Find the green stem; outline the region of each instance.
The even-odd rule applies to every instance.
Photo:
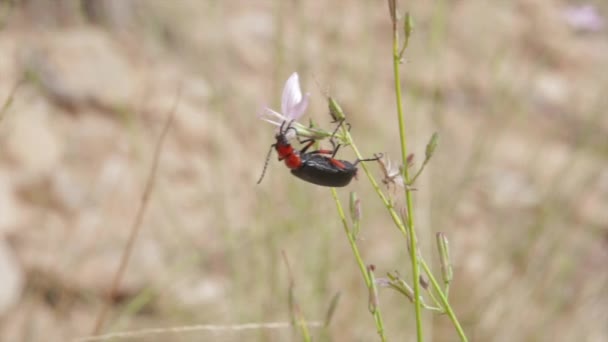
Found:
[[[339,215],[343,225],[343,227],[349,241],[352,250],[358,265],[365,281],[368,290],[373,288],[374,285],[368,273],[367,269],[358,249],[355,238],[349,229],[343,209],[336,190],[332,187],[331,192],[336,204]],[[378,333],[381,339],[381,341],[385,342],[386,338],[384,334],[384,326],[381,314],[379,308],[376,308],[373,313],[374,318]]]
[[[443,306],[447,314],[451,320],[462,342],[468,342],[468,340],[448,300],[445,294],[441,289],[440,284],[436,280],[432,274],[427,264],[422,260],[421,264],[431,283],[433,287],[436,291]]]
[[[311,342],[312,340],[306,321],[302,315],[298,315],[298,324],[300,328],[304,342]]]
[[[446,312],[452,321],[462,341],[466,342],[468,340],[461,327],[456,316],[451,307],[442,289],[425,262],[421,257],[420,262],[432,285],[434,290],[438,293],[441,303],[445,309]],[[393,206],[381,189],[365,163],[360,163],[361,167],[368,178],[372,186],[389,212],[389,213],[395,224],[405,237],[409,237],[408,232],[410,230],[405,228]],[[344,130],[343,133],[350,146],[353,150],[358,159],[364,159],[348,131]],[[360,267],[365,278],[366,275],[365,266],[361,260]],[[344,218],[345,229],[348,229]],[[413,250],[410,245],[410,251]],[[341,206],[338,210],[341,211]],[[343,212],[340,216],[343,217]]]
[[[400,72],[400,60],[399,37],[397,27],[397,19],[392,22],[393,36],[393,67],[397,110],[399,126],[402,160],[404,166],[403,171],[404,186],[407,206],[408,234],[410,245],[410,256],[412,267],[414,294],[415,317],[416,321],[417,341],[423,342],[422,314],[422,306],[420,300],[420,282],[419,284],[420,273],[417,249],[417,238],[415,233],[413,204],[412,193],[408,185],[410,182],[409,170],[407,160],[407,143],[401,93]]]
[[[417,172],[408,183],[410,186],[414,184],[416,180],[422,172],[427,164],[429,159],[425,159],[425,160],[418,171]]]

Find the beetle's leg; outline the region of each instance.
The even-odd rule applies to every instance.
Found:
[[[340,144],[336,145],[335,144],[332,140],[333,149],[332,158],[334,158],[338,151],[341,146]]]
[[[336,127],[332,133],[332,134],[329,140],[332,145],[332,151],[333,149],[332,158],[336,155],[338,151],[341,146],[341,144],[336,144],[335,139],[334,139],[337,132],[342,126],[344,124],[348,125],[347,126],[347,130],[350,131],[351,127],[350,123],[345,123],[345,120],[341,120]]]
[[[344,120],[343,120],[341,121],[340,121],[332,133],[330,137],[330,141],[333,141],[335,136],[337,132],[343,124],[344,122]],[[350,129],[350,124],[347,123],[348,127],[349,125],[349,131]]]
[[[306,151],[317,141],[313,139],[308,139],[302,142],[304,142],[307,144],[299,151],[301,155],[302,154],[306,153]]]
[[[374,156],[373,158],[363,159],[357,159],[354,163],[353,165],[356,166],[358,163],[363,162],[372,161],[376,161],[382,158],[383,156],[383,154],[381,153],[377,154],[374,154]]]

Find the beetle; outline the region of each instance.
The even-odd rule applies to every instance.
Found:
[[[304,140],[299,142],[306,143],[301,150],[296,150],[289,142],[287,138],[287,132],[291,129],[295,130],[290,123],[283,122],[278,132],[275,136],[276,142],[271,145],[261,176],[257,183],[260,184],[264,176],[273,147],[277,152],[279,161],[284,161],[285,165],[290,169],[293,175],[307,182],[321,186],[334,187],[343,187],[347,185],[356,177],[357,171],[357,164],[364,161],[373,161],[378,160],[382,156],[377,156],[367,159],[358,159],[354,162],[336,159],[334,158],[340,146],[335,144],[333,137],[343,122],[339,123],[330,140],[333,146],[333,150],[326,150],[322,149],[309,152],[306,151],[317,141],[313,139]]]

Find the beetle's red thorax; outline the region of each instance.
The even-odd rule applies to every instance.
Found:
[[[290,169],[296,169],[302,166],[302,162],[298,152],[294,150],[294,148],[289,144],[277,144],[276,149],[280,160],[284,160],[286,166]]]

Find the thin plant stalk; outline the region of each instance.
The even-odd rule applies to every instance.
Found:
[[[399,36],[397,26],[398,21],[395,18],[396,14],[396,10],[393,6],[394,13],[391,14],[393,18],[392,22],[393,40],[393,65],[397,112],[399,127],[402,162],[406,167],[403,167],[403,177],[407,211],[408,239],[410,243],[410,256],[412,267],[412,272],[414,296],[414,302],[416,326],[417,342],[423,342],[422,313],[422,306],[420,298],[421,291],[419,282],[420,274],[420,267],[418,259],[417,246],[417,239],[415,231],[412,192],[409,186],[410,180],[407,158],[408,153],[401,93],[400,70],[401,55],[400,51]]]
[[[176,110],[181,94],[181,86],[178,90],[176,99],[169,115],[166,121],[154,151],[153,159],[149,175],[144,188],[140,203],[133,222],[130,229],[130,233],[125,246],[118,266],[113,276],[108,298],[104,303],[96,319],[92,334],[95,335],[101,331],[110,307],[110,300],[116,293],[121,283],[133,250],[143,220],[143,216],[146,211],[151,195],[156,177],[160,156],[165,139],[173,122]]]
[[[433,288],[439,296],[439,300],[448,315],[453,323],[462,341],[468,341],[468,340],[450,304],[441,287],[435,278],[427,264],[423,258],[419,258],[419,262],[429,279]],[[406,238],[408,235],[408,231],[401,220],[392,203],[384,193],[365,163],[360,164],[370,183],[387,209],[394,223]],[[359,160],[363,158],[352,137],[348,131],[345,128],[342,133],[355,154]],[[363,264],[362,272],[364,272],[365,266],[361,260],[360,268]],[[346,224],[345,218],[344,223]]]
[[[374,285],[370,277],[366,266],[362,258],[356,243],[356,239],[351,232],[348,225],[343,208],[340,201],[336,190],[332,187],[331,191],[337,207],[338,212],[354,256],[362,274],[368,289],[372,289]],[[377,306],[372,313],[374,317],[375,322],[378,333],[382,342],[386,341],[386,338],[384,334],[384,324],[380,310]]]
[[[414,221],[412,192],[408,185],[411,184],[408,167],[403,167],[403,175],[404,187],[406,198],[408,229],[407,230],[410,246],[410,253],[412,265],[415,312],[416,317],[417,337],[419,342],[423,341],[420,293],[420,266],[421,264],[439,297],[443,307],[450,318],[462,341],[467,341],[467,338],[445,294],[426,263],[418,253]],[[408,165],[407,160],[408,153],[403,110],[400,73],[400,67],[403,50],[399,50],[399,40],[396,1],[389,0],[389,8],[392,21],[393,51],[393,66],[397,109],[402,157],[403,165]],[[419,175],[418,173],[414,179]],[[426,161],[428,161],[428,155]]]
[[[446,313],[452,322],[462,342],[468,342],[468,339],[461,326],[456,315],[448,301],[447,297],[443,291],[441,290],[441,286],[433,276],[430,269],[424,260],[421,260],[421,265],[428,277],[433,287],[436,291],[439,297],[439,299]]]
[[[291,313],[293,316],[294,325],[298,326],[302,335],[303,340],[306,342],[311,342],[312,340],[308,327],[308,325],[297,301],[295,298],[295,280],[286,254],[283,249],[282,255],[284,262],[286,266],[289,279],[289,285],[288,290],[290,301],[289,299]]]

